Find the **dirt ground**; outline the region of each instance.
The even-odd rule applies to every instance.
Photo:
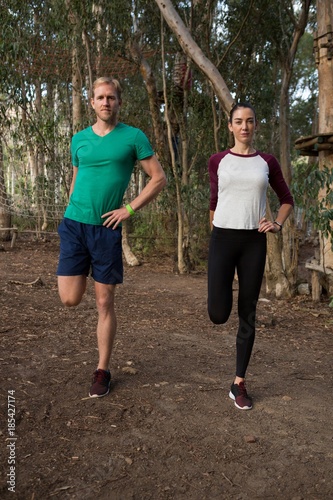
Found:
[[[92,282],[81,305],[74,309],[65,309],[58,300],[55,273],[58,251],[57,238],[42,242],[27,241],[19,238],[12,250],[4,243],[5,251],[0,251],[1,415],[1,468],[0,497],[32,500],[57,499],[117,500],[222,499],[258,499],[309,500],[333,498],[332,356],[333,338],[333,312],[326,299],[314,304],[309,296],[300,296],[288,301],[276,300],[266,296],[263,288],[258,309],[257,338],[247,376],[249,393],[254,397],[253,411],[238,411],[228,396],[235,369],[235,336],[237,321],[236,308],[227,325],[215,326],[208,319],[206,309],[206,274],[179,276],[172,273],[172,262],[153,259],[135,268],[125,267],[125,283],[117,288],[118,334],[111,366],[113,380],[111,394],[99,400],[88,398],[91,376],[97,361],[95,334],[96,318]]]

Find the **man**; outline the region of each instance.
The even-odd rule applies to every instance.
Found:
[[[96,304],[98,313],[97,336],[99,359],[89,393],[89,397],[103,397],[109,393],[111,377],[109,366],[117,325],[114,306],[115,286],[123,281],[123,273],[121,235],[121,223],[156,197],[166,184],[166,178],[163,170],[153,151],[147,138],[141,130],[126,125],[118,121],[118,116],[121,105],[121,90],[118,80],[102,76],[93,83],[91,103],[96,115],[96,121],[94,125],[83,130],[73,136],[71,147],[73,171],[69,202],[59,228],[60,242],[60,254],[57,272],[59,294],[64,306],[75,306],[80,303],[86,289],[86,282],[90,269],[95,286]],[[125,207],[121,206],[135,163],[138,159],[150,179],[140,194]]]

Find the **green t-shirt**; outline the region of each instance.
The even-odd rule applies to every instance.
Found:
[[[141,130],[118,122],[116,127],[105,136],[101,137],[94,133],[91,126],[73,135],[71,146],[72,163],[78,170],[73,191],[64,215],[67,218],[83,223],[97,225],[103,225],[102,215],[121,206],[124,194],[129,182],[136,161],[145,159],[153,155],[154,153],[147,137]]]

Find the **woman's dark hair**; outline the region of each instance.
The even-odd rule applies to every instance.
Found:
[[[236,110],[240,108],[248,108],[252,110],[254,114],[255,120],[257,122],[256,112],[254,108],[251,104],[250,102],[246,101],[244,102],[240,102],[235,104],[230,111],[229,122],[232,123],[233,115]]]

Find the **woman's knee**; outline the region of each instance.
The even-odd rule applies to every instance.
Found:
[[[230,312],[223,311],[218,309],[215,309],[211,307],[208,307],[208,312],[210,320],[215,324],[222,324],[226,323],[229,318],[230,314]]]

